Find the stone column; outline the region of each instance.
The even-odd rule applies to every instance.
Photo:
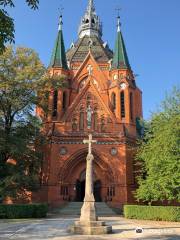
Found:
[[[95,201],[93,193],[93,161],[94,157],[92,154],[88,154],[86,159],[87,163],[86,168],[86,180],[85,195],[84,202],[83,206],[81,210],[81,214],[80,221],[86,222],[95,221],[97,220],[96,213],[95,205]]]

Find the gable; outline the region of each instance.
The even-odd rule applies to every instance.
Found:
[[[101,90],[107,89],[107,78],[103,72],[99,67],[92,55],[90,51],[85,60],[81,65],[77,72],[72,81],[72,88],[78,90],[79,86],[81,82],[82,81],[86,78],[87,79],[90,77],[92,77],[98,84]]]
[[[100,94],[100,93],[97,87],[96,82],[95,84],[92,78],[88,80],[88,81],[82,90],[76,97],[69,108],[68,109],[64,116],[64,118],[63,120],[68,122],[71,121],[72,118],[74,118],[82,111],[86,112],[89,102],[93,111],[98,111],[99,116],[111,119],[111,121],[115,122],[116,120],[114,115],[110,109],[109,106],[108,107]]]

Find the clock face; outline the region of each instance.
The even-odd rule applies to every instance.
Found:
[[[126,87],[126,83],[121,83],[120,86],[120,88],[124,90]]]

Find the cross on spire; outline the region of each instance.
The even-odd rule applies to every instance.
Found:
[[[120,11],[122,10],[119,6],[115,9],[117,12],[118,17],[120,17]]]
[[[117,32],[120,32],[121,30],[121,26],[120,17],[120,13],[121,9],[122,8],[118,7],[115,9],[117,12]]]
[[[62,20],[62,14],[64,9],[62,5],[61,5],[59,9],[58,7],[58,9],[60,13],[59,21],[58,28],[59,31],[62,30],[63,21]]]

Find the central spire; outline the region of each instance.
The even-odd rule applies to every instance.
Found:
[[[93,0],[89,0],[88,7],[87,6],[87,10],[91,15],[91,12],[95,12],[94,1]]]
[[[96,13],[95,9],[94,2],[93,0],[89,0],[88,3],[87,9],[83,18],[81,19],[81,23],[79,29],[79,38],[83,38],[85,35],[90,36],[94,36],[94,35],[100,38],[102,37],[102,25],[99,18]]]

